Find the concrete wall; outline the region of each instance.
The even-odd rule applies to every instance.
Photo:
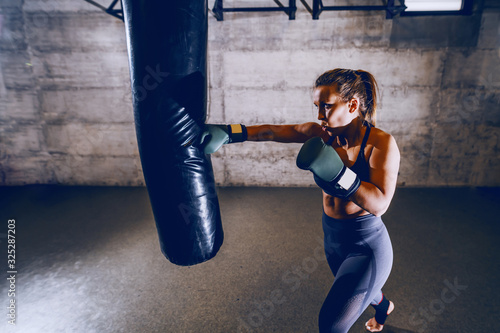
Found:
[[[410,186],[446,186],[451,185],[500,186],[499,128],[500,124],[500,44],[499,9],[495,0],[476,5],[475,15],[468,17],[403,17],[386,21],[384,12],[323,12],[316,22],[298,1],[297,19],[290,22],[284,13],[225,13],[225,20],[219,23],[211,16],[209,22],[209,45],[210,97],[208,123],[274,124],[297,123],[316,120],[311,97],[313,80],[325,70],[340,67],[368,70],[374,74],[380,86],[381,100],[377,125],[395,136],[402,154],[399,184]],[[123,23],[83,1],[65,0],[2,0],[0,8],[0,185],[51,183],[91,185],[144,185],[134,128],[124,27]],[[212,157],[217,183],[224,185],[304,186],[313,184],[311,174],[295,168],[295,157],[301,145],[247,142],[224,147]],[[225,6],[273,5],[272,1],[226,1]],[[376,2],[349,2],[355,4]]]

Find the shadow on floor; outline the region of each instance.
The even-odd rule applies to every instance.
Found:
[[[0,323],[1,332],[105,332],[317,332],[317,315],[334,279],[325,261],[317,258],[322,253],[321,194],[316,188],[220,188],[219,193],[225,236],[224,244],[214,259],[196,266],[180,267],[169,263],[160,252],[156,231],[146,188],[27,186],[0,188],[0,233],[5,234],[7,219],[16,219],[16,282],[17,326],[13,327],[4,322]],[[397,311],[389,317],[383,333],[452,332],[494,332],[500,303],[497,295],[500,272],[500,258],[499,190],[464,188],[441,189],[423,188],[398,188],[393,203],[383,219],[389,231],[394,249],[394,266],[383,292],[396,303]],[[8,280],[1,278],[0,286],[0,307],[8,307]],[[367,309],[349,332],[365,332],[364,324],[372,314]],[[6,268],[6,256],[0,256],[0,264]],[[6,247],[6,240],[2,237],[0,247]]]

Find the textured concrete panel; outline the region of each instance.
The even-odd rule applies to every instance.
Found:
[[[220,88],[223,84],[224,73],[223,70],[223,52],[218,51],[211,51],[211,45],[209,44],[209,49],[207,57],[208,66],[207,73],[208,71],[207,77],[208,75],[207,83],[210,89],[215,89]]]
[[[224,57],[226,78],[225,83],[227,87],[238,88],[274,89],[279,90],[301,87],[311,87],[317,76],[327,70],[340,67],[344,68],[365,69],[373,73],[380,85],[401,86],[438,86],[440,82],[440,73],[442,69],[442,60],[443,52],[425,51],[420,52],[408,51],[399,51],[391,52],[375,50],[343,49],[332,54],[325,52],[297,52],[291,53],[282,51],[256,52],[227,52]]]
[[[23,90],[30,90],[34,88],[33,69],[30,55],[26,52],[21,51],[21,52],[6,50],[7,51],[2,51],[0,59],[0,65],[2,85],[2,89]]]
[[[41,126],[36,124],[34,125],[21,125],[17,123],[11,123],[11,124],[3,127],[1,132],[1,138],[0,145],[1,155],[5,157],[22,156],[29,159],[31,155],[39,153],[42,149],[43,135]]]
[[[481,86],[487,89],[496,88],[500,88],[500,53],[496,50],[490,50],[464,49],[448,54],[443,77],[443,86],[456,88],[461,87],[472,87]]]
[[[31,153],[27,159],[26,156],[10,156],[6,158],[0,158],[0,186],[11,186],[31,184],[44,184],[53,183],[53,179],[51,173],[51,169],[49,165],[51,160],[50,157],[44,154],[35,154]]]
[[[134,156],[138,155],[137,140],[133,123],[125,125],[108,123],[104,124],[71,123],[59,125],[47,125],[46,129],[47,133],[47,148],[49,152],[67,153],[71,155],[82,156],[88,155],[97,156]]]
[[[52,182],[58,184],[81,185],[81,184],[111,186],[119,185],[136,186],[144,186],[144,180],[139,159],[134,157],[87,156],[69,155],[55,155],[51,157],[48,167],[51,171],[53,176]]]
[[[435,141],[432,154],[429,175],[429,180],[430,184],[443,185],[459,185],[464,181],[472,185],[488,184],[482,182],[488,180],[494,184],[499,182],[499,147],[500,128],[496,126],[474,125],[463,124],[462,126],[453,125],[449,126],[442,125],[435,128]]]
[[[381,47],[388,46],[392,22],[379,13],[353,13],[349,15],[342,13],[324,12],[321,19],[313,21],[310,14],[304,10],[298,10],[295,20],[289,21],[286,16],[279,17],[275,15],[249,14],[225,14],[225,24],[212,18],[209,26],[210,30],[209,43],[219,50],[261,51],[278,50],[293,50],[291,51],[316,49],[323,52],[328,50],[333,51],[337,48],[347,48],[364,46],[369,47]]]
[[[500,125],[499,108],[500,110],[500,87],[492,89],[493,87],[487,88],[479,86],[475,88],[453,89],[444,89],[440,92],[441,96],[441,105],[436,119],[439,123],[448,124],[454,124],[460,127],[462,124],[481,123],[486,123]]]
[[[294,143],[290,144],[269,142],[244,142],[246,143],[233,144],[222,147],[219,153],[224,158],[225,170],[225,185],[266,186],[309,186],[314,184],[311,174],[297,168],[296,163],[296,156],[302,145]]]
[[[392,122],[401,122],[414,123],[417,121],[423,121],[434,118],[438,112],[437,103],[439,96],[439,92],[436,88],[404,87],[384,87],[381,91],[377,113],[377,123]]]
[[[3,0],[0,4],[0,8],[4,9],[15,8],[21,8],[24,1],[22,0]]]
[[[220,89],[209,89],[208,95],[207,116],[206,123],[219,124],[226,123],[224,111],[224,90]]]
[[[498,147],[495,155],[490,155],[487,159],[475,161],[474,175],[473,180],[471,183],[477,186],[491,186],[499,183],[500,165],[500,152]],[[496,137],[500,136],[497,129]],[[485,172],[479,170],[487,170]],[[462,182],[458,183],[462,185]]]
[[[420,16],[410,17],[408,16],[395,18],[393,22],[390,46],[396,48],[432,48],[455,47],[476,47],[480,31],[481,15],[478,13],[468,16],[454,15],[437,17],[435,16]]]
[[[314,186],[314,182],[311,173],[307,173],[295,167],[295,159],[283,159],[273,162],[265,160],[259,161],[249,158],[243,158],[242,160],[236,161],[233,159],[226,161],[227,166],[225,183],[230,186]],[[242,170],[237,167],[243,163],[247,170]]]
[[[226,122],[241,122],[245,124],[253,125],[266,123],[273,124],[284,124],[309,122],[317,120],[317,115],[312,102],[312,89],[289,89],[285,91],[267,90],[233,90],[229,89],[225,91],[224,100],[224,106],[227,111],[226,116]]]
[[[494,49],[498,50],[500,46],[500,41],[499,37],[500,33],[500,12],[483,12],[481,26],[481,30],[478,42],[478,47],[486,49]],[[498,6],[500,7],[500,2],[498,2]]]
[[[99,123],[113,122],[118,123],[123,122],[134,123],[131,93],[128,87],[122,88],[97,88],[66,90],[45,90],[41,91],[42,113],[45,120],[50,122],[59,121],[77,121]]]
[[[23,13],[21,9],[16,7],[10,8],[5,8],[2,3],[0,6],[0,50],[12,50],[16,51],[25,50],[27,47],[27,43],[25,39],[24,32],[24,22]]]
[[[4,89],[2,90],[0,85],[0,119],[3,121],[13,120],[26,121],[36,121],[39,119],[38,108],[38,97],[36,93],[30,90],[8,90]],[[1,82],[1,76],[0,78],[0,84]]]
[[[113,19],[104,13],[53,13],[47,17],[46,25],[41,29],[37,24],[37,17],[38,13],[25,14],[26,20],[26,34],[30,41],[30,46],[35,53],[60,53],[83,52],[126,52],[126,42],[124,24],[119,20]]]
[[[496,0],[484,0],[484,8],[488,10],[495,10],[498,12],[500,9],[500,3]]]
[[[102,11],[95,6],[89,3],[84,1],[64,0],[29,0],[24,2],[23,6],[25,11],[30,12],[37,12],[51,14],[51,12],[74,12],[97,11]],[[110,4],[106,2],[95,1],[106,7]]]
[[[381,128],[385,131],[393,135],[397,143],[401,156],[398,183],[404,185],[425,184],[428,178],[428,173],[429,163],[432,152],[432,130],[428,123],[417,121],[412,122],[391,122],[382,124]]]
[[[69,87],[78,87],[93,88],[100,87],[104,88],[111,87],[123,87],[130,79],[128,65],[128,60],[126,52],[116,51],[103,52],[95,51],[90,52],[58,53],[51,53],[45,54],[33,59],[33,70],[41,86],[58,87],[63,90]]]

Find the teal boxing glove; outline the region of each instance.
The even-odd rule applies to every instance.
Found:
[[[211,154],[217,151],[225,144],[240,142],[246,141],[248,136],[247,131],[245,126],[240,124],[224,125],[218,125],[206,124],[200,139],[200,147],[204,152],[206,154]]]
[[[298,154],[296,162],[297,166],[301,169],[313,172],[316,184],[324,190],[328,194],[337,197],[346,199],[356,192],[360,186],[361,182],[357,174],[345,166],[341,159],[333,147],[325,144],[322,138],[318,137],[314,137],[305,142]]]

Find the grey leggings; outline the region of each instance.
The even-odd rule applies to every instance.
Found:
[[[319,317],[319,324],[320,332],[343,333],[347,332],[370,303],[376,305],[382,300],[382,289],[391,271],[393,259],[392,245],[386,228],[381,218],[370,214],[353,219],[343,220],[334,219],[323,213],[323,223],[325,251],[329,265],[335,277],[334,283],[321,309]]]

